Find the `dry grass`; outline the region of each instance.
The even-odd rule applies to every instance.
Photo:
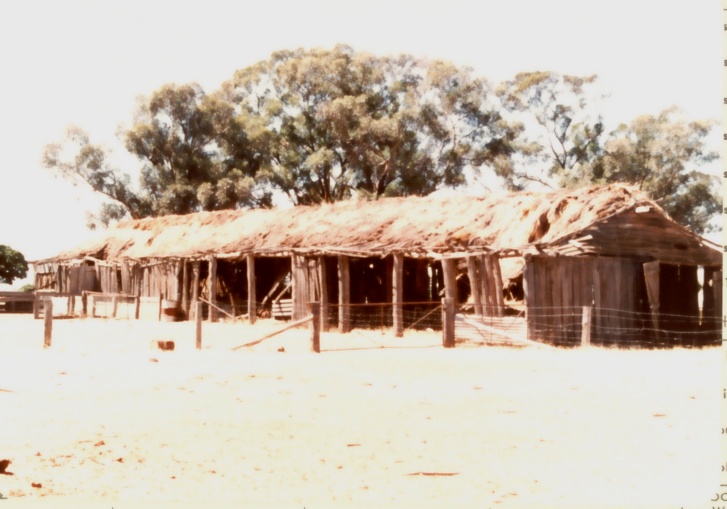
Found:
[[[57,257],[63,260],[81,258],[88,255],[110,260],[174,257],[200,257],[210,254],[233,254],[254,252],[260,254],[310,250],[330,253],[343,252],[357,255],[382,255],[394,252],[419,253],[494,250],[515,250],[536,242],[548,242],[580,230],[597,221],[642,204],[652,207],[665,217],[665,213],[643,193],[627,185],[613,184],[608,186],[540,193],[529,192],[480,196],[436,196],[381,199],[373,202],[351,200],[318,206],[303,206],[287,209],[221,211],[159,217],[124,222],[82,245]]]
[[[59,320],[54,323],[53,347],[42,349],[42,322],[23,316],[0,316],[0,405],[3,423],[0,435],[0,459],[11,459],[10,475],[0,475],[0,491],[8,508],[44,506],[133,507],[422,507],[653,508],[706,507],[719,485],[721,368],[719,349],[654,351],[504,349],[463,347],[444,351],[437,333],[409,333],[399,340],[377,332],[355,332],[349,335],[323,334],[321,355],[308,352],[307,331],[299,330],[233,353],[228,348],[258,338],[276,325],[268,321],[254,327],[238,324],[204,324],[204,350],[194,351],[194,324],[95,320]],[[151,350],[151,340],[175,339],[175,352]]]

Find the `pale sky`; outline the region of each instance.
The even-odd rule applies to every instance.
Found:
[[[475,73],[497,83],[523,71],[549,70],[573,74],[598,74],[603,88],[611,94],[603,109],[611,128],[640,114],[654,114],[674,104],[682,108],[686,119],[722,118],[723,12],[717,0],[619,0],[599,3],[580,0],[371,0],[352,2],[343,0],[155,1],[26,0],[0,3],[0,242],[22,252],[30,260],[51,256],[87,238],[85,211],[98,209],[92,193],[54,177],[39,164],[44,144],[60,140],[67,126],[75,123],[89,132],[93,140],[112,144],[119,125],[130,125],[137,95],[148,95],[165,83],[197,82],[210,92],[238,69],[267,58],[276,49],[331,47],[338,43],[350,44],[355,50],[381,54],[408,53],[418,57],[439,58],[475,68]]]

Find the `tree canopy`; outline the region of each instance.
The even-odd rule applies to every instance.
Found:
[[[525,72],[496,86],[467,69],[447,62],[418,59],[409,55],[379,56],[357,52],[345,45],[328,50],[290,50],[275,52],[266,60],[239,70],[216,90],[206,94],[198,84],[166,84],[139,101],[130,126],[119,133],[126,150],[140,161],[138,181],[112,164],[107,149],[94,143],[80,128],[70,128],[65,139],[45,147],[43,164],[66,178],[84,183],[108,199],[93,219],[102,225],[119,219],[243,207],[266,207],[283,197],[295,205],[331,202],[356,196],[371,199],[387,196],[425,195],[443,188],[456,188],[493,174],[503,187],[514,190],[625,181],[642,187],[677,220],[701,233],[720,206],[715,180],[703,168],[716,157],[704,147],[714,123],[681,121],[675,110],[640,117],[607,133],[598,107],[597,77],[564,75],[552,72]]]
[[[6,245],[0,245],[0,283],[11,284],[14,280],[23,278],[27,276],[28,265],[23,255],[19,252]]]

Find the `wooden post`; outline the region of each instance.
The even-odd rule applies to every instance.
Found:
[[[53,310],[53,303],[50,297],[44,301],[44,347],[47,348],[51,346],[52,340],[52,332]]]
[[[247,254],[246,258],[248,305],[248,315],[250,324],[255,324],[257,316],[256,305],[256,289],[255,266],[254,256],[251,254]]]
[[[481,296],[480,292],[481,286],[479,280],[477,268],[477,261],[475,256],[468,256],[467,259],[468,275],[474,306],[475,315],[483,315]]]
[[[403,254],[399,253],[393,254],[392,287],[393,313],[393,324],[395,337],[403,337],[404,326],[403,321],[403,267],[404,259]]]
[[[189,318],[189,276],[188,263],[185,257],[182,262],[182,277],[181,300],[181,309],[183,310],[185,317]]]
[[[195,314],[199,308],[197,305],[198,304],[199,292],[200,268],[200,260],[195,260],[192,265],[192,284],[190,302],[190,308]],[[196,314],[195,317],[196,320]]]
[[[582,311],[582,320],[581,343],[581,347],[589,347],[591,344],[591,333],[592,311],[592,306],[583,306]]]
[[[317,353],[320,353],[320,302],[309,302],[308,307],[309,311],[312,316],[312,320],[310,321],[311,343],[312,350]]]
[[[442,299],[442,320],[443,346],[446,348],[451,348],[455,346],[455,299],[446,297]]]
[[[487,256],[482,254],[478,259],[478,270],[480,281],[480,296],[483,313],[483,316],[492,316],[493,312],[492,299],[492,293],[490,281],[490,270],[488,269]]]
[[[91,300],[91,315],[92,317],[96,317],[96,299],[95,295],[91,294],[90,296]]]
[[[209,303],[211,304],[208,308],[208,318],[210,322],[218,322],[218,312],[216,308],[217,304],[216,298],[217,290],[217,258],[212,255],[209,259],[209,272],[208,277]]]
[[[162,306],[164,297],[164,293],[162,292],[160,292],[159,296],[158,315],[158,321],[161,321],[162,315]]]
[[[115,293],[112,297],[112,318],[116,318],[118,306],[118,299],[116,294]]]
[[[648,262],[643,264],[643,268],[646,287],[654,330],[654,338],[658,341],[660,336],[659,331],[660,296],[660,266],[658,261]]]
[[[505,308],[504,303],[503,288],[503,284],[500,266],[499,254],[492,254],[492,261],[494,285],[495,315],[499,317],[503,317]]]
[[[320,312],[321,330],[326,333],[329,329],[329,304],[327,288],[327,278],[325,256],[319,256],[319,270],[320,302]]]
[[[202,323],[203,317],[202,306],[203,306],[202,302],[197,301],[195,305],[196,336],[196,349],[200,350],[202,346]]]
[[[135,319],[138,320],[140,316],[140,295],[137,295],[135,298]]]
[[[40,295],[37,290],[34,294],[34,302],[33,309],[34,319],[39,319],[40,317]]]
[[[307,308],[306,303],[311,301],[310,296],[309,273],[308,260],[302,255],[292,254],[291,259],[292,293],[293,301],[292,320],[298,320],[304,317],[307,313]]]
[[[350,314],[350,283],[349,260],[348,256],[338,255],[338,279],[339,301],[339,332],[343,333],[347,333],[351,331]]]
[[[456,260],[451,258],[444,258],[442,262],[445,290],[445,297],[453,299],[456,303],[457,299],[456,267]]]
[[[83,291],[81,300],[82,302],[82,318],[86,318],[88,311],[88,296],[86,291]]]

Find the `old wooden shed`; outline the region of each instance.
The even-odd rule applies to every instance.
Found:
[[[208,303],[210,319],[215,320],[223,302],[228,310],[243,309],[252,322],[261,314],[274,313],[286,295],[292,300],[292,319],[305,316],[307,302],[321,301],[324,328],[336,322],[343,333],[353,326],[349,309],[356,304],[389,304],[390,323],[399,335],[406,324],[402,308],[408,304],[437,306],[443,296],[468,305],[477,316],[500,316],[523,309],[529,339],[569,345],[581,338],[584,307],[592,307],[592,342],[597,343],[660,342],[664,344],[710,344],[718,341],[721,312],[721,248],[678,224],[645,195],[623,184],[547,193],[520,193],[480,196],[436,196],[341,202],[318,206],[283,209],[204,212],[123,222],[84,244],[49,259],[33,262],[38,290],[80,295],[83,290],[131,296],[164,297],[177,303],[183,313],[189,313],[198,298]]]

